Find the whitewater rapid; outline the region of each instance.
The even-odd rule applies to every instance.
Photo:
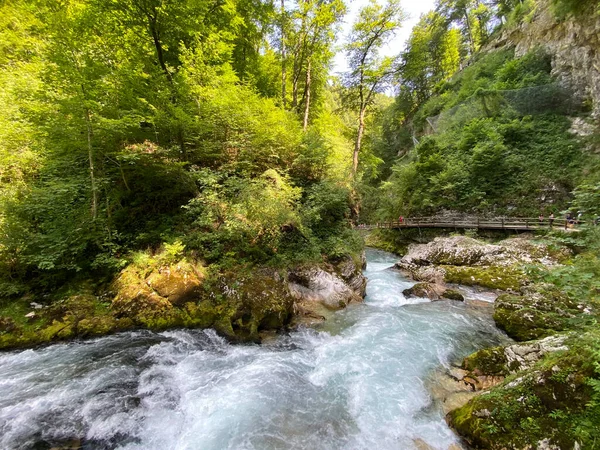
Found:
[[[262,345],[231,345],[211,330],[182,330],[154,333],[145,331],[124,333],[88,341],[57,344],[45,348],[0,354],[0,449],[46,448],[79,438],[84,449],[204,449],[415,449],[417,438],[436,449],[444,450],[459,441],[446,424],[440,406],[433,401],[426,388],[426,380],[435,369],[446,366],[477,349],[504,341],[488,314],[456,301],[430,302],[420,299],[405,299],[401,291],[414,284],[389,269],[398,258],[384,252],[369,250],[366,274],[369,280],[365,303],[353,305],[334,314],[325,324],[282,335]]]

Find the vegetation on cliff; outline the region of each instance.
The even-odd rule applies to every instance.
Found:
[[[589,150],[593,138],[573,129],[572,120],[577,115],[583,123],[594,124],[588,114],[593,101],[586,93],[569,88],[569,82],[558,78],[553,70],[553,56],[540,38],[539,46],[526,53],[517,48],[520,42],[503,41],[500,49],[494,49],[494,39],[508,29],[518,29],[519,23],[532,19],[534,11],[549,7],[546,1],[502,2],[498,10],[478,2],[440,2],[436,10],[423,18],[413,31],[401,60],[399,96],[378,116],[382,134],[372,141],[373,152],[380,158],[380,165],[363,184],[364,207],[361,220],[371,222],[395,219],[399,216],[436,214],[446,210],[487,215],[533,216],[554,214],[558,216],[568,207],[573,191],[582,181],[583,173],[594,169],[596,158]],[[579,20],[583,10],[593,15],[593,2],[556,2],[555,7],[565,11],[570,20]],[[471,30],[483,27],[481,35],[476,38],[463,29],[471,23]],[[481,21],[477,26],[463,14],[463,7]],[[503,25],[493,20],[493,11],[502,19]],[[454,33],[462,28],[464,33],[454,37]],[[586,211],[589,217],[598,211]]]

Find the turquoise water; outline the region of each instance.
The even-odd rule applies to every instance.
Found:
[[[315,328],[301,329],[260,345],[230,345],[211,330],[180,330],[161,333],[131,332],[83,342],[74,342],[0,355],[0,449],[32,448],[42,442],[54,444],[79,436],[84,448],[95,449],[413,449],[417,438],[437,449],[446,449],[458,440],[447,426],[440,408],[431,399],[424,383],[433,370],[457,360],[476,349],[500,342],[503,337],[485,313],[458,302],[430,302],[420,299],[406,300],[400,292],[413,284],[390,269],[397,257],[370,249],[366,274],[369,280],[366,302],[335,313],[327,322]]]

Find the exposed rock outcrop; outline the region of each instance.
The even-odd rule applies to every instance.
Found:
[[[346,307],[350,302],[361,302],[365,296],[367,280],[362,273],[362,269],[367,264],[363,254],[359,262],[348,256],[337,261],[335,265],[328,265],[324,268],[320,267],[303,267],[292,270],[288,275],[288,286],[290,294],[295,300],[295,307],[300,315],[320,319],[327,310],[333,310]]]
[[[559,290],[556,286],[549,284],[538,284],[524,288],[521,295],[514,295],[506,294],[499,296],[495,303],[494,319],[498,327],[502,329],[511,337],[520,341],[525,341],[542,337],[570,328],[570,323],[575,316],[589,313],[584,305],[580,304]]]
[[[494,40],[488,45],[487,50],[506,47],[515,47],[516,56],[521,56],[532,50],[540,47],[552,56],[553,73],[581,99],[588,98],[593,100],[595,116],[600,115],[600,42],[600,16],[592,13],[574,18],[559,20],[554,13],[548,0],[537,2],[536,11],[530,19],[519,22],[517,26],[505,27],[499,37]]]
[[[489,393],[485,392],[475,397],[463,406],[450,412],[447,417],[451,425],[475,448],[504,449],[579,448],[577,431],[573,425],[580,419],[569,420],[569,417],[580,418],[593,395],[589,380],[594,372],[590,362],[592,349],[584,343],[591,337],[595,341],[595,336],[585,335],[572,336],[561,335],[536,341],[495,349],[491,366],[482,370],[501,370],[508,378]],[[471,359],[470,363],[477,362],[480,367],[484,367],[490,355],[482,355],[485,350],[474,354],[479,356]]]
[[[480,286],[492,289],[507,290],[518,292],[526,282],[524,274],[518,267],[519,265],[535,263],[550,265],[556,264],[556,259],[545,246],[533,243],[529,240],[521,238],[508,239],[496,244],[489,244],[464,236],[439,237],[426,244],[410,245],[408,253],[394,266],[416,281],[432,283],[438,285],[445,283]]]

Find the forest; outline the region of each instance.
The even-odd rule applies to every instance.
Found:
[[[107,280],[131,261],[132,252],[176,244],[218,267],[242,263],[287,265],[346,253],[361,247],[350,224],[449,210],[501,215],[550,214],[550,206],[539,203],[541,195],[558,215],[572,199],[574,189],[594,182],[582,179],[583,168],[593,164],[569,130],[568,114],[584,113],[590,104],[575,101],[552,79],[550,57],[541,50],[516,58],[512,49],[482,54],[478,51],[505,26],[527,19],[535,2],[507,1],[441,1],[435,11],[423,16],[397,58],[380,56],[380,49],[403,23],[402,6],[394,0],[383,6],[374,2],[362,10],[344,49],[335,45],[346,8],[342,1],[303,1],[285,6],[267,2],[232,2],[143,0],[113,2],[93,1],[7,1],[2,7],[2,87],[0,292],[3,297],[18,296],[32,289],[49,293],[75,277]],[[335,51],[347,52],[350,70],[338,77],[330,71]],[[554,1],[557,15],[582,14],[583,2]],[[438,129],[433,131],[430,118],[437,117]]]
[[[420,216],[531,217],[580,213],[588,224],[600,216],[599,106],[590,86],[568,85],[556,70],[555,57],[542,41],[525,51],[505,36],[534,22],[537,13],[547,7],[557,24],[590,23],[600,17],[600,8],[595,0],[437,0],[434,9],[420,17],[404,46],[388,57],[384,50],[408,20],[402,0],[368,0],[343,35],[351,2],[336,0],[4,0],[0,8],[0,349],[30,346],[65,339],[96,336],[132,329],[213,328],[234,341],[260,342],[259,332],[288,326],[299,308],[281,292],[280,279],[303,283],[304,271],[317,267],[352,284],[344,263],[360,274],[365,243],[360,225]],[[562,269],[541,273],[530,267],[530,274],[596,306],[600,271],[598,233],[592,226],[578,234],[549,233],[546,238],[552,247],[567,246],[574,254]],[[593,430],[600,403],[600,350],[597,326],[586,321],[584,345],[593,361],[584,374],[590,387],[588,407],[577,420],[584,425],[571,437],[592,447],[599,433]],[[178,273],[194,283],[193,297],[158,295],[164,274]],[[348,66],[344,74],[334,71],[335,54],[343,54]],[[395,235],[382,233],[376,237],[396,252]],[[485,428],[480,443],[484,448],[498,431]],[[553,418],[566,430],[572,423],[560,414]]]

